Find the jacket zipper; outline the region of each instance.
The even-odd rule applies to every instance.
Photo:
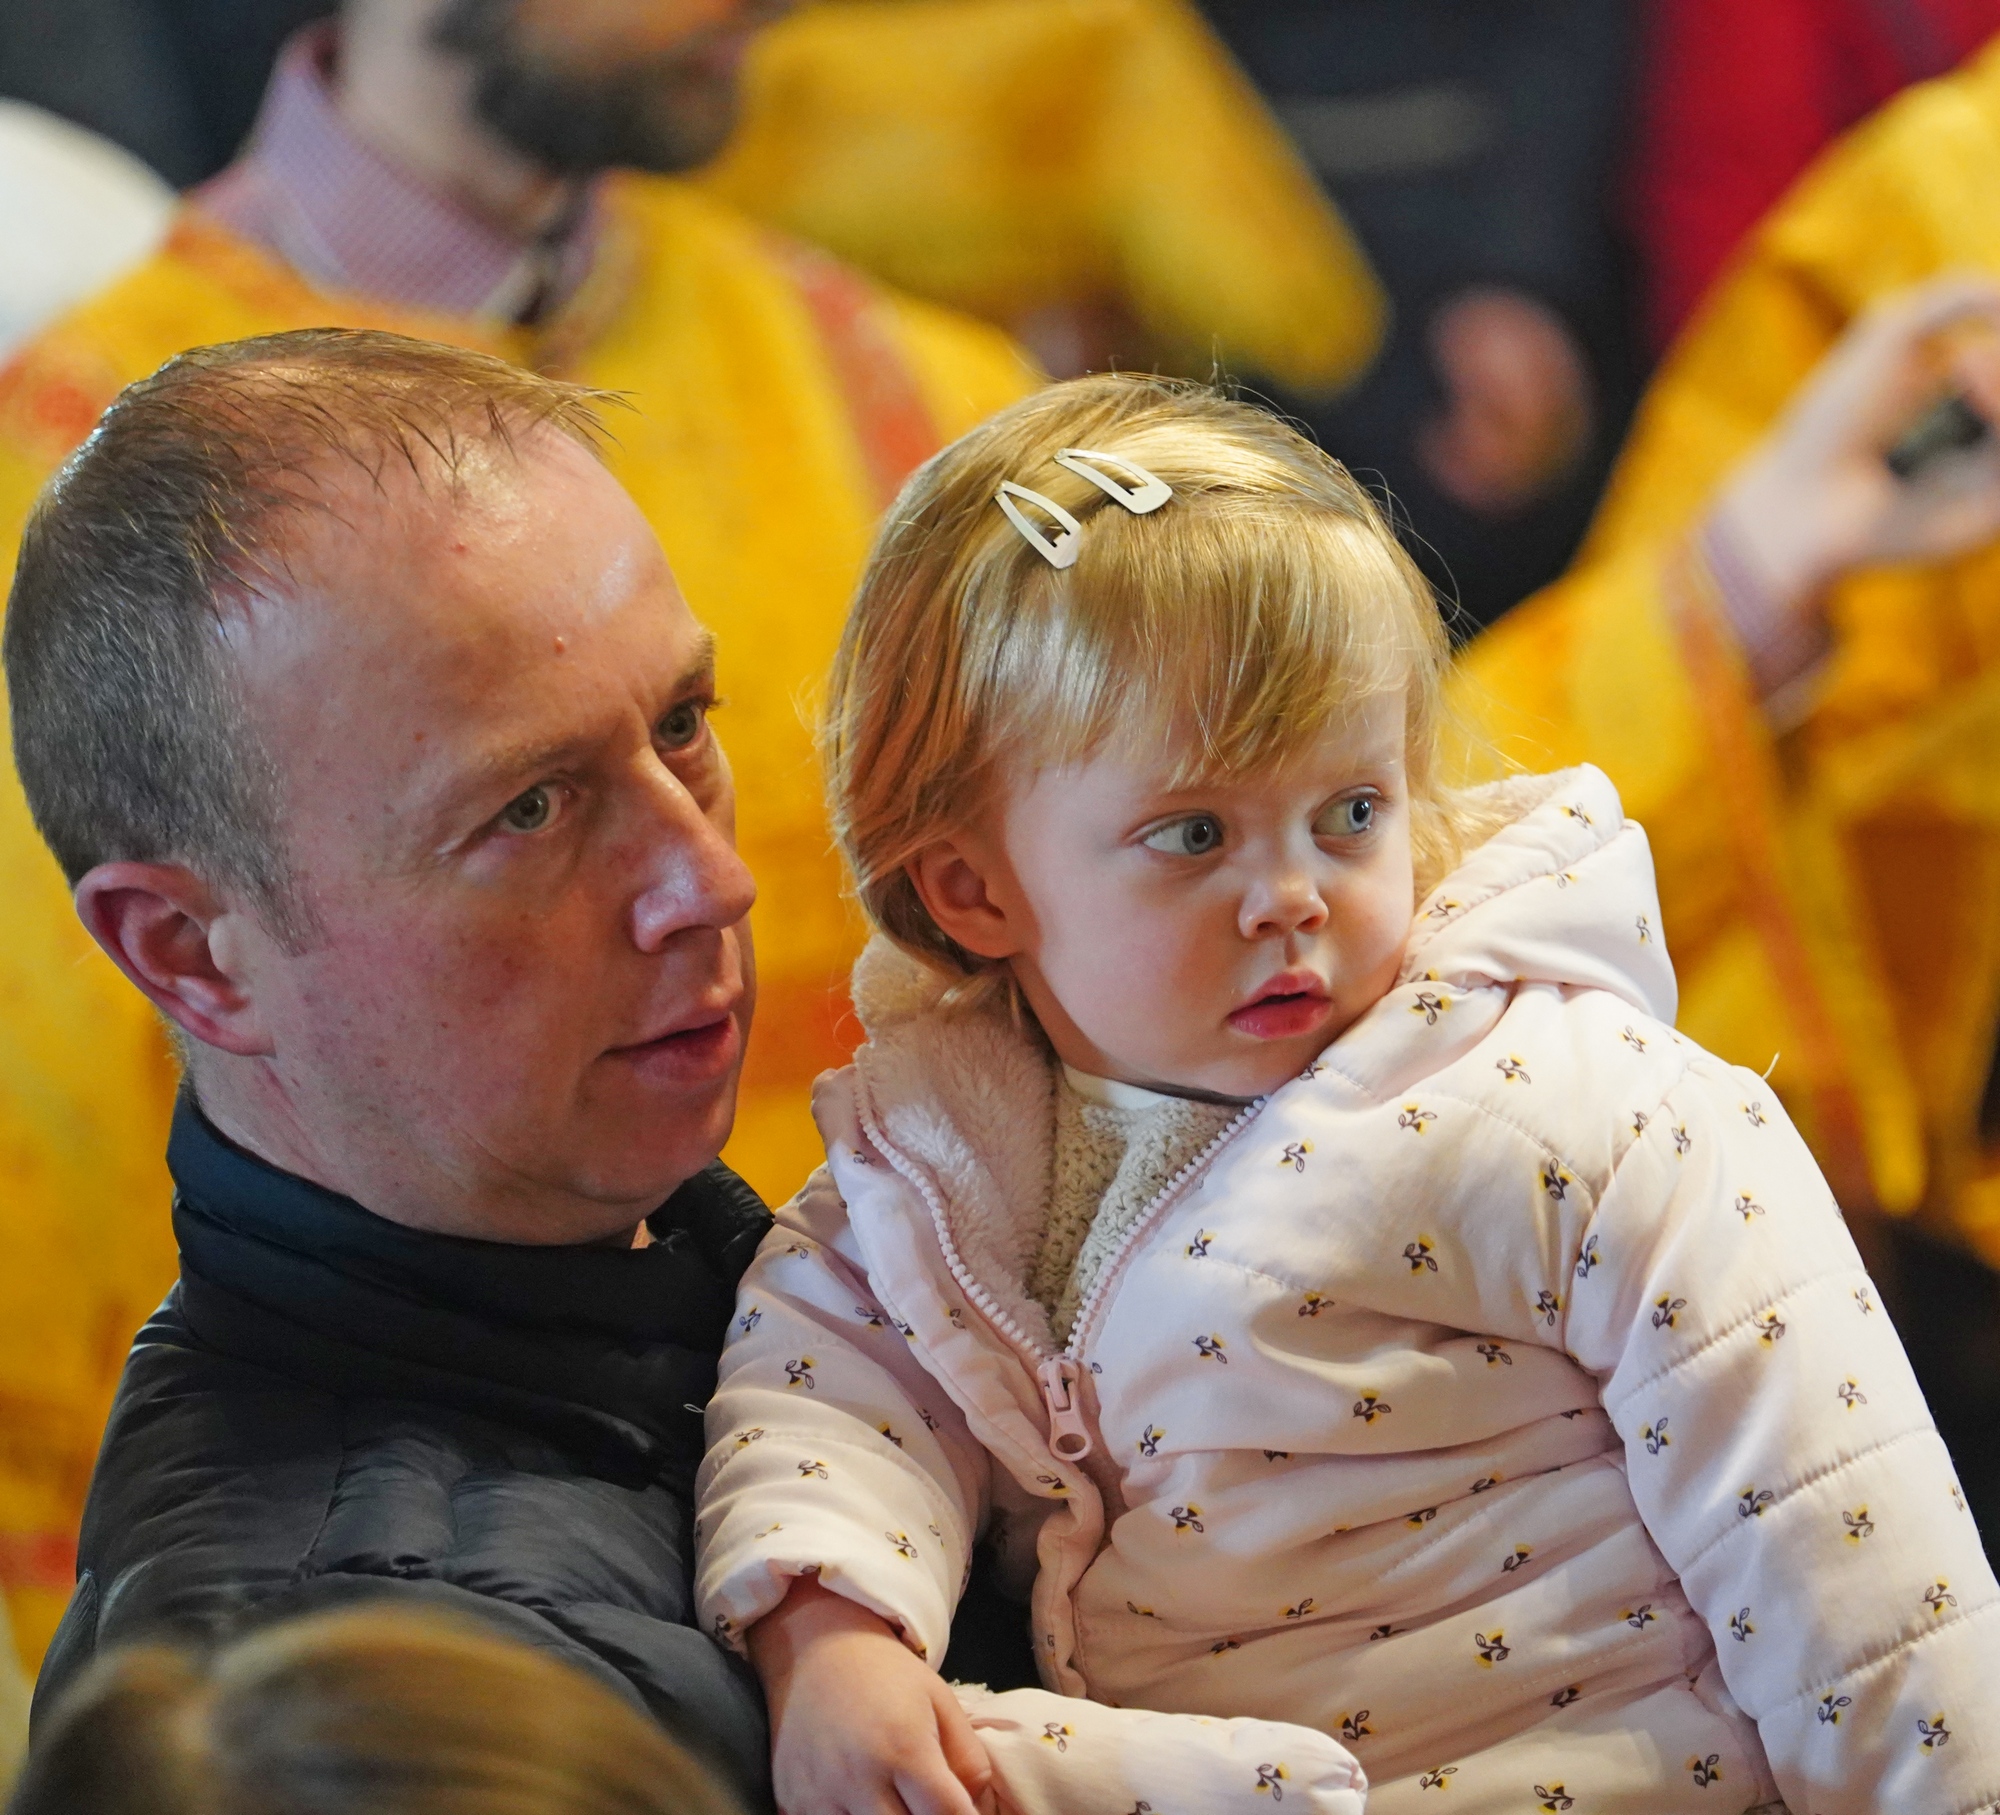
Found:
[[[1083,1339],[1109,1287],[1135,1243],[1188,1182],[1259,1113],[1269,1097],[1259,1097],[1248,1104],[1166,1182],[1124,1232],[1080,1306],[1066,1348],[1053,1352],[1038,1344],[1000,1305],[964,1262],[950,1233],[944,1202],[928,1181],[874,1126],[869,1129],[870,1141],[924,1197],[949,1272],[969,1301],[1028,1360],[1038,1380],[1050,1422],[1049,1442],[1052,1452],[1063,1462],[1080,1463],[1094,1451],[1094,1442],[1083,1419],[1079,1391],[1084,1371],[1080,1357]]]

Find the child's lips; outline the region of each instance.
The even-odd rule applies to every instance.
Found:
[[[1314,976],[1289,974],[1274,978],[1254,999],[1228,1016],[1229,1024],[1236,1030],[1264,1040],[1289,1038],[1308,1033],[1327,1019],[1332,1007],[1325,984]]]

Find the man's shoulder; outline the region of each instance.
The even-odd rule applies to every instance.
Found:
[[[426,1398],[341,1393],[212,1348],[189,1326],[178,1287],[135,1340],[106,1431],[81,1534],[74,1643],[88,1649],[164,1631],[216,1635],[273,1603],[416,1586],[544,1610],[600,1601],[646,1620],[685,1624],[689,1509],[665,1484],[601,1479],[544,1436]]]
[[[1757,229],[1752,257],[1806,273],[1851,313],[1884,294],[1962,264],[1991,270],[2000,257],[1987,208],[1977,205],[2000,180],[2000,41],[1950,74],[1904,91],[1827,149]]]
[[[44,1707],[101,1648],[162,1635],[211,1643],[276,1618],[370,1599],[482,1618],[623,1690],[712,1757],[753,1797],[761,1793],[765,1746],[759,1697],[731,1660],[691,1627],[692,1517],[684,1496],[664,1481],[608,1477],[544,1434],[425,1396],[415,1375],[404,1395],[345,1392],[218,1350],[189,1322],[178,1287],[135,1340],[100,1453],[79,1549],[79,1585],[44,1666],[37,1707]],[[769,1220],[749,1188],[713,1167],[674,1200],[679,1227],[721,1266]]]
[[[295,1371],[222,1352],[190,1327],[179,1286],[136,1338],[109,1418],[80,1538],[79,1561],[119,1594],[123,1627],[196,1624],[278,1587],[329,1574],[456,1580],[472,1572],[504,1597],[563,1599],[558,1583],[538,1579],[549,1559],[539,1531],[563,1529],[569,1555],[557,1573],[594,1595],[638,1564],[674,1569],[686,1544],[687,1506],[671,1485],[615,1469],[602,1474],[552,1435],[426,1393],[419,1369],[399,1391],[316,1385]],[[707,1202],[696,1243],[725,1257],[759,1237],[769,1217],[751,1218],[744,1206]],[[660,1603],[642,1595],[643,1610],[678,1619],[679,1601],[668,1591]]]
[[[137,1335],[120,1382],[92,1480],[79,1543],[79,1585],[44,1674],[62,1675],[66,1658],[107,1643],[158,1633],[211,1632],[292,1581],[326,1512],[342,1460],[340,1410],[334,1398],[202,1346],[186,1325],[177,1288]]]

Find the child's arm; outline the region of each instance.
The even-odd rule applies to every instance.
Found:
[[[1252,1718],[1224,1719],[1116,1708],[1037,1690],[989,1691],[976,1686],[947,1686],[919,1663],[879,1618],[803,1581],[749,1635],[749,1648],[767,1687],[779,1739],[773,1779],[784,1815],[926,1815],[1115,1815],[1126,1810],[1228,1810],[1279,1801],[1299,1815],[1363,1815],[1367,1779],[1352,1754],[1322,1731]]]
[[[1566,1343],[1603,1381],[1603,1403],[1626,1443],[1630,1487],[1648,1529],[1711,1630],[1729,1692],[1755,1721],[1788,1806],[1822,1815],[1893,1809],[1904,1815],[1990,1807],[2000,1786],[2000,1591],[1900,1344],[1813,1159],[1761,1079],[1702,1057],[1659,1105],[1620,1164],[1585,1235],[1591,1260],[1572,1281]]]
[[[878,1302],[860,1270],[844,1255],[845,1209],[823,1170],[785,1211],[745,1275],[708,1418],[710,1445],[698,1485],[698,1606],[701,1623],[756,1662],[771,1700],[779,1800],[790,1815],[892,1810],[904,1785],[913,1815],[966,1810],[983,1783],[983,1751],[937,1672],[985,1503],[988,1459],[970,1436],[956,1407],[918,1363],[893,1314]]]
[[[910,1652],[886,1621],[810,1580],[795,1580],[784,1602],[750,1629],[747,1648],[765,1688],[774,1738],[772,1787],[783,1815],[868,1815],[907,1809],[910,1815],[972,1815],[992,1809],[990,1760],[955,1692]]]

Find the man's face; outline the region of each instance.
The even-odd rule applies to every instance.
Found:
[[[719,152],[736,122],[739,66],[754,31],[788,9],[792,0],[447,0],[433,34],[439,46],[466,57],[474,71],[474,105],[487,126],[515,150],[555,175],[581,175],[621,166],[668,174],[703,164]]]
[[[257,948],[253,990],[275,1048],[269,1070],[336,1186],[395,1219],[511,1241],[593,1240],[629,1225],[716,1154],[728,1132],[754,988],[747,922],[755,886],[734,850],[732,782],[707,720],[713,700],[710,643],[680,596],[652,531],[619,485],[580,447],[547,429],[474,455],[460,492],[387,469],[379,492],[358,474],[331,478],[330,511],[304,517],[284,594],[252,602],[238,630],[249,709],[281,772],[282,824],[298,894],[315,925],[298,950]]]

